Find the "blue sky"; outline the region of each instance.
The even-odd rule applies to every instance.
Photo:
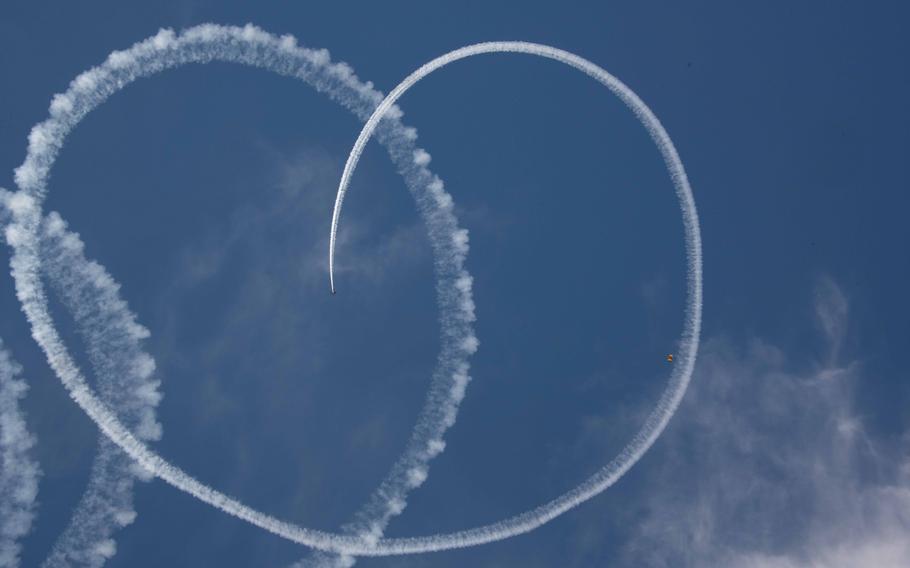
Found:
[[[68,5],[10,2],[0,12],[0,186],[14,190],[12,171],[24,158],[28,132],[75,75],[164,27],[250,23],[330,52],[383,92],[435,55],[472,42],[499,39],[536,40],[578,53],[622,78],[656,112],[674,140],[691,177],[704,238],[705,290],[703,343],[690,392],[664,436],[619,485],[532,534],[470,550],[360,562],[364,566],[714,566],[768,567],[881,565],[910,552],[910,463],[906,458],[910,390],[903,364],[908,335],[906,196],[910,81],[903,4],[650,2],[629,6],[582,3],[302,5],[195,2]],[[338,296],[329,296],[324,255],[335,186],[360,125],[354,116],[300,82],[226,64],[184,67],[140,81],[110,99],[73,132],[55,167],[47,209],[58,210],[122,287],[122,295],[153,335],[144,345],[157,362],[164,398],[157,412],[165,434],[155,449],[208,483],[271,513],[315,528],[334,529],[351,517],[399,455],[423,401],[439,345],[430,248],[416,208],[388,156],[375,141],[367,149],[346,203]],[[480,349],[471,361],[473,381],[447,447],[388,534],[401,537],[465,528],[524,511],[573,487],[613,456],[634,432],[669,374],[662,356],[673,350],[682,325],[685,268],[678,208],[658,153],[635,118],[597,83],[565,67],[523,56],[502,54],[459,63],[427,79],[400,103],[469,231]],[[39,565],[65,524],[88,479],[98,431],[71,402],[32,341],[9,278],[0,279],[0,338],[22,366],[31,389],[23,404],[42,471],[36,527],[23,542],[23,566]],[[137,522],[119,532],[111,566],[287,566],[307,551],[236,521],[154,480],[136,489]]]

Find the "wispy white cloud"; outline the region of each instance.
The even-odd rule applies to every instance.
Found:
[[[815,313],[827,352],[822,361],[813,365],[757,338],[742,348],[720,337],[704,343],[692,389],[664,444],[667,460],[649,477],[644,519],[623,551],[623,565],[664,567],[797,568],[907,567],[910,553],[910,465],[903,447],[895,448],[868,430],[855,406],[855,389],[863,388],[864,372],[861,361],[841,361],[841,351],[847,332],[849,302],[834,280],[822,277],[815,292]]]
[[[149,335],[149,331],[139,324],[120,294],[119,285],[102,266],[86,257],[80,236],[69,230],[59,214],[52,212],[41,221],[39,245],[43,258],[40,271],[62,303],[73,315],[77,330],[84,342],[100,396],[142,440],[158,440],[161,436],[161,427],[154,415],[160,399],[159,382],[154,376],[155,362],[142,348],[141,341]],[[98,568],[116,553],[115,531],[134,522],[136,516],[132,502],[134,482],[138,479],[149,479],[148,472],[139,469],[113,442],[101,436],[88,483],[69,523],[57,540],[44,563],[46,567],[79,565]],[[9,221],[22,196],[0,188],[0,225]]]
[[[338,160],[318,148],[305,147],[289,154],[270,148],[264,149],[276,177],[265,195],[239,207],[224,226],[211,226],[203,230],[202,236],[181,251],[178,262],[170,272],[174,274],[169,290],[160,295],[164,300],[163,310],[183,292],[223,273],[228,262],[239,254],[257,255],[257,260],[266,267],[281,263],[302,296],[325,293],[328,273],[324,255],[328,245],[326,213],[331,206],[331,196],[325,189],[331,188],[338,176]],[[399,271],[406,273],[417,263],[427,261],[431,256],[425,228],[419,221],[395,228],[376,238],[375,229],[358,219],[347,224],[339,237],[344,243],[349,256],[338,268],[340,272],[377,282],[389,282]]]

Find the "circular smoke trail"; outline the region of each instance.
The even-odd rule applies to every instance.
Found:
[[[35,516],[36,500],[41,470],[33,455],[32,449],[37,438],[28,431],[20,401],[29,389],[27,383],[20,377],[21,367],[14,361],[0,339],[0,467],[0,536],[0,566],[14,568],[20,564],[21,538],[28,534]]]
[[[470,46],[436,59],[407,78],[376,111],[367,124],[373,128],[393,106],[389,99],[399,96],[422,77],[456,59],[489,52],[515,51],[552,58],[584,71],[605,85],[630,107],[654,139],[670,171],[682,211],[686,240],[688,296],[679,357],[667,386],[642,427],[617,457],[579,486],[540,507],[496,523],[454,533],[402,539],[377,539],[316,531],[284,522],[252,509],[203,484],[154,453],[119,422],[116,416],[94,395],[64,347],[48,314],[43,288],[37,274],[41,260],[36,241],[46,177],[66,133],[94,103],[73,114],[73,101],[67,98],[55,109],[65,119],[55,124],[54,117],[32,131],[29,156],[16,175],[22,194],[14,209],[15,222],[7,231],[7,238],[16,251],[12,261],[18,294],[37,340],[72,397],[113,441],[154,475],[212,505],[278,535],[315,548],[354,555],[382,555],[416,553],[464,547],[499,540],[532,530],[608,488],[620,478],[647,450],[663,430],[681,400],[690,379],[698,346],[701,312],[701,248],[696,209],[682,164],[670,139],[654,115],[632,91],[601,68],[573,54],[545,46],[515,42],[503,42]],[[197,43],[206,33],[186,33],[178,38],[166,32],[141,45],[152,52],[169,51],[173,59],[153,59],[150,67],[134,69],[126,82],[164,67],[179,64],[183,59],[199,61],[217,56],[210,53],[195,60]],[[112,58],[108,68],[99,68],[75,80],[72,95],[95,97],[100,102],[109,92],[112,76],[124,59]],[[332,224],[332,253],[346,180],[343,176]],[[246,34],[261,44],[276,41],[273,37],[254,29]],[[463,349],[474,350],[476,339],[462,345]],[[348,165],[357,161],[357,144]]]
[[[549,46],[525,42],[508,41],[479,43],[460,48],[438,57],[420,67],[395,87],[376,109],[363,127],[350,153],[339,183],[333,215],[329,243],[329,271],[331,291],[335,291],[334,273],[336,238],[343,202],[352,176],[364,148],[377,127],[399,98],[426,76],[453,62],[478,55],[494,53],[513,53],[533,55],[557,61],[582,72],[604,85],[629,108],[644,127],[658,148],[671,177],[682,214],[687,264],[687,295],[683,331],[679,345],[679,353],[667,386],[642,427],[617,457],[577,487],[541,506],[497,523],[448,534],[417,538],[408,538],[378,542],[377,548],[387,547],[399,553],[459,548],[505,539],[534,529],[600,493],[614,483],[639,460],[659,436],[677,408],[687,388],[694,367],[700,336],[702,304],[702,252],[697,210],[685,170],[677,151],[666,131],[649,107],[627,86],[604,69],[587,60],[569,52]]]
[[[429,154],[415,146],[416,130],[403,126],[397,117],[384,123],[380,137],[418,204],[418,210],[428,230],[433,253],[442,331],[441,347],[427,400],[403,455],[363,509],[345,529],[351,539],[375,540],[380,537],[389,520],[403,509],[407,493],[425,480],[429,461],[444,449],[444,432],[452,425],[469,380],[467,358],[477,348],[471,325],[474,318],[470,276],[463,267],[467,251],[467,232],[459,228],[450,197],[445,191],[441,180],[428,170]],[[67,93],[55,96],[51,108],[51,119],[35,127],[30,137],[30,152],[25,164],[16,171],[21,193],[4,196],[4,204],[14,217],[30,215],[36,202],[24,189],[39,169],[46,176],[68,132],[92,109],[134,79],[182,64],[218,60],[248,64],[304,80],[365,120],[383,97],[368,83],[361,83],[345,63],[332,63],[326,51],[298,48],[293,36],[275,37],[252,26],[242,28],[208,25],[188,29],[178,37],[168,29],[124,52],[113,52],[105,64],[76,77]],[[132,316],[117,295],[117,285],[98,264],[81,257],[81,242],[76,234],[68,233],[61,218],[50,216],[42,226],[37,257],[29,270],[41,269],[77,320],[91,318],[96,324],[107,319],[116,322],[107,331],[91,325],[88,339],[95,337],[101,345],[135,340]],[[82,541],[95,564],[114,552],[113,541],[101,539],[100,547]],[[76,516],[75,541],[99,537],[85,533],[87,518]],[[14,223],[5,234],[15,251],[22,229]],[[92,314],[93,309],[123,308],[116,316]],[[123,421],[115,396],[111,415]],[[155,364],[138,365],[146,378]],[[14,270],[28,266],[13,255]],[[112,517],[94,505],[95,516]],[[125,355],[120,364],[133,363]],[[140,425],[130,422],[127,431]],[[58,560],[73,556],[56,554]],[[103,290],[91,287],[101,282]],[[43,197],[46,187],[36,192]]]

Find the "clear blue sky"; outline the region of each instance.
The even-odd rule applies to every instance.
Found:
[[[632,472],[606,494],[531,534],[481,548],[410,558],[364,560],[362,566],[791,566],[822,557],[833,567],[856,558],[835,545],[884,555],[892,533],[910,530],[910,482],[901,473],[910,426],[904,352],[910,335],[906,289],[910,131],[907,7],[902,2],[643,2],[628,6],[575,2],[344,3],[94,2],[89,5],[16,1],[0,6],[0,186],[13,189],[12,171],[24,158],[28,130],[46,117],[49,100],[77,74],[164,27],[251,23],[329,52],[384,92],[429,58],[468,43],[501,39],[531,40],[570,50],[608,69],[635,90],[663,121],[687,166],[701,218],[705,257],[704,343],[692,389],[666,434]],[[137,82],[92,113],[69,138],[51,179],[48,209],[59,210],[123,287],[123,295],[153,335],[147,344],[163,384],[161,453],[207,482],[275,515],[318,528],[335,529],[357,509],[400,453],[423,399],[438,345],[431,259],[425,233],[403,182],[379,144],[369,146],[347,200],[339,295],[330,298],[322,259],[337,179],[360,125],[353,115],[299,82],[234,65],[184,67]],[[636,428],[669,373],[663,355],[673,350],[682,324],[684,261],[678,208],[658,153],[632,115],[594,81],[554,63],[514,54],[462,61],[426,80],[399,103],[455,201],[460,221],[470,232],[479,340],[468,396],[444,453],[389,534],[404,536],[465,528],[521,512],[569,489],[611,458]],[[25,404],[43,470],[38,521],[25,543],[23,566],[38,565],[65,524],[88,476],[98,432],[69,400],[30,337],[8,277],[0,280],[0,335],[23,366],[32,388]],[[156,481],[136,491],[137,522],[117,534],[118,552],[108,566],[285,566],[307,551],[227,517]],[[820,329],[817,316],[847,305],[843,336]],[[897,521],[868,521],[868,536],[849,524],[857,509]],[[891,515],[874,496],[890,488],[907,500]],[[833,474],[813,478],[808,463]]]

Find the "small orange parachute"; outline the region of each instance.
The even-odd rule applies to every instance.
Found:
[[[674,360],[674,355],[672,354],[667,354],[666,356],[666,360],[668,363],[672,363]]]

